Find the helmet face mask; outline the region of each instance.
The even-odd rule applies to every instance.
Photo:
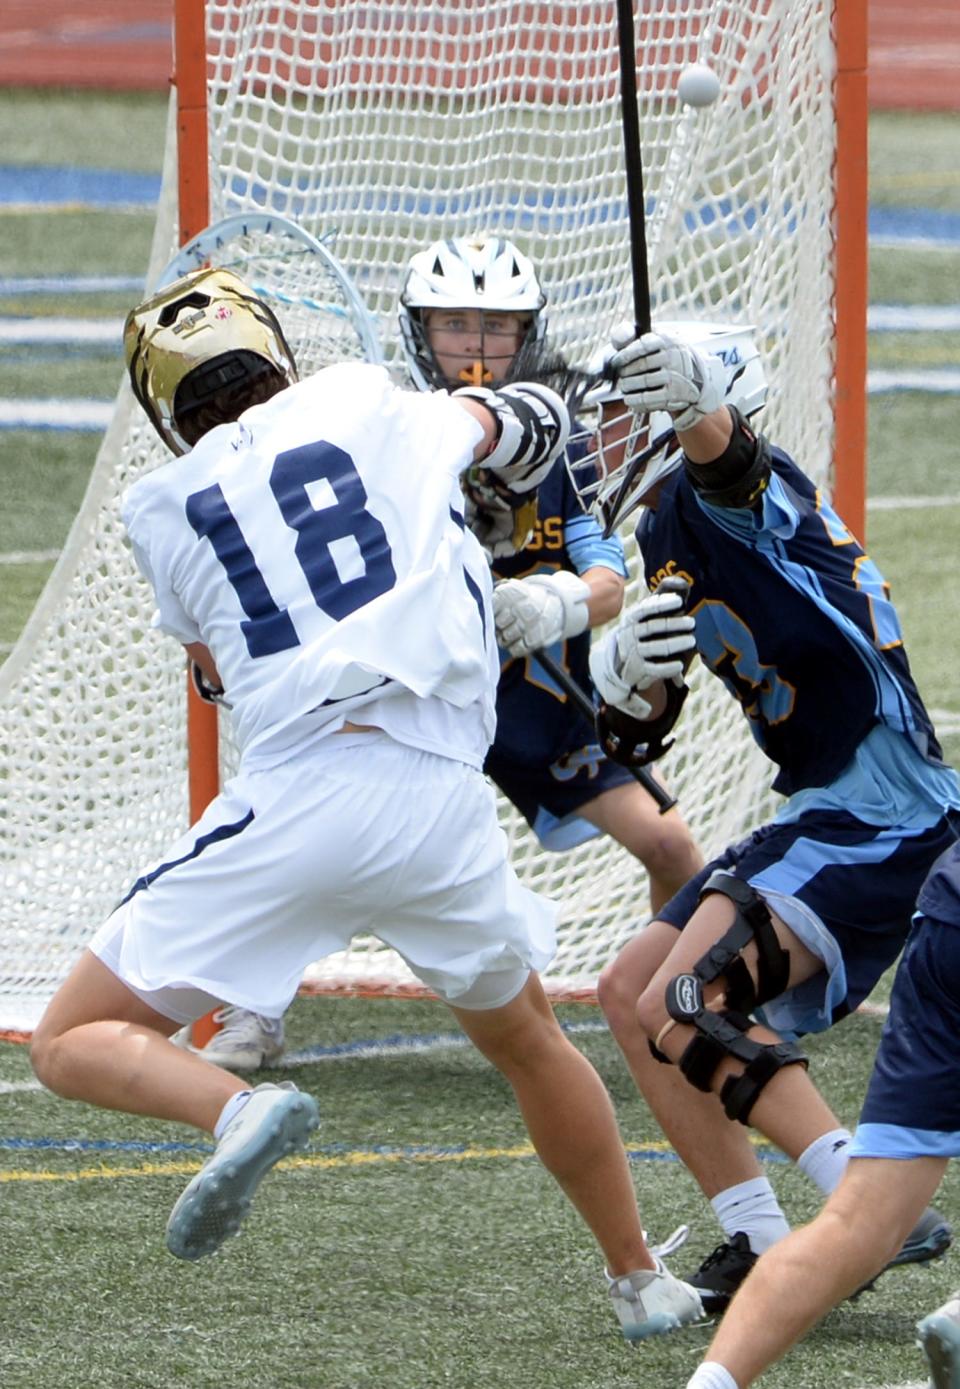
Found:
[[[458,384],[498,385],[509,378],[513,358],[543,339],[546,325],[542,311],[546,300],[532,263],[510,242],[496,236],[439,241],[411,258],[400,299],[399,317],[403,350],[411,378],[419,390],[445,389]],[[461,345],[457,348],[452,335],[461,335]],[[450,335],[449,343],[440,338],[444,332]]]
[[[125,354],[133,390],[164,443],[177,455],[185,454],[209,428],[235,418],[246,409],[298,380],[296,364],[274,312],[231,271],[205,268],[180,278],[129,312],[124,329]]]
[[[593,406],[593,418],[577,437],[581,447],[572,449],[567,471],[585,509],[593,514],[609,535],[650,499],[654,489],[683,465],[683,455],[670,414],[663,412],[634,416],[611,381],[605,380],[586,395],[585,406]],[[748,417],[763,407],[767,393],[767,382],[751,328],[728,328],[701,322],[656,322],[652,331],[720,358],[727,369],[726,402]]]

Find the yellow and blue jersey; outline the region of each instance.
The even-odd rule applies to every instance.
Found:
[[[497,695],[497,731],[492,751],[497,757],[528,766],[544,768],[565,753],[584,744],[587,725],[571,706],[569,699],[533,657],[512,658],[501,649],[501,672]],[[539,490],[537,520],[529,545],[516,555],[493,561],[493,581],[565,570],[579,574],[601,565],[626,578],[627,573],[622,544],[615,536],[604,540],[599,524],[585,512],[572,487],[563,460],[558,461]],[[589,672],[590,631],[554,645],[548,653],[565,668],[585,691],[592,694]],[[595,734],[590,728],[588,741],[595,742]]]
[[[941,750],[910,671],[897,615],[881,572],[813,484],[784,451],[772,447],[767,485],[753,509],[726,509],[703,500],[683,470],[666,482],[656,510],[645,511],[636,531],[650,588],[670,574],[681,575],[692,586],[688,609],[695,616],[698,653],[742,707],[758,744],[779,769],[773,787],[788,796],[803,788],[827,785],[839,775],[871,730],[881,724],[905,736],[930,764],[942,764]]]

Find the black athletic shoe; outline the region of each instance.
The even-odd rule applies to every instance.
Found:
[[[703,1261],[696,1273],[684,1280],[699,1291],[704,1311],[709,1315],[718,1315],[725,1311],[730,1301],[757,1261],[759,1255],[751,1250],[748,1236],[743,1232],[734,1234],[730,1241],[722,1243]]]
[[[900,1250],[880,1272],[851,1295],[851,1300],[874,1288],[878,1278],[891,1269],[909,1264],[922,1263],[942,1257],[952,1244],[953,1234],[951,1224],[934,1208],[928,1207],[906,1239]]]

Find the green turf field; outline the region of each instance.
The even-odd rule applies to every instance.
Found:
[[[323,1122],[310,1155],[286,1166],[265,1185],[244,1235],[206,1265],[179,1265],[162,1247],[169,1206],[204,1156],[195,1132],[66,1104],[33,1086],[24,1047],[0,1044],[0,1216],[7,1283],[0,1305],[0,1385],[5,1389],[400,1389],[680,1389],[702,1354],[710,1331],[694,1329],[632,1350],[619,1340],[590,1238],[532,1156],[507,1087],[487,1065],[455,1040],[443,1007],[428,1003],[299,999],[287,1022],[291,1052],[356,1043],[356,1052],[304,1061],[287,1073],[318,1097]],[[948,753],[960,761],[960,647],[956,627],[960,540],[960,405],[957,396],[912,392],[871,398],[869,544],[894,587],[920,688],[941,717]],[[0,431],[0,656],[17,637],[77,509],[98,444],[97,435]],[[956,1253],[937,1265],[890,1274],[875,1292],[843,1307],[762,1382],[767,1389],[878,1389],[924,1378],[912,1325],[960,1282]],[[159,169],[166,104],[160,99],[0,93],[0,121],[18,162]],[[644,1223],[656,1239],[687,1221],[693,1234],[673,1266],[689,1272],[720,1238],[696,1187],[667,1150],[592,1009],[565,1006],[560,1012],[611,1088],[634,1164]],[[144,273],[153,220],[145,213],[38,212],[0,207],[0,274]],[[872,202],[960,211],[955,155],[960,119],[886,116],[873,121]],[[77,352],[38,362],[0,347],[0,397],[112,396],[120,375],[120,351]],[[873,302],[935,304],[960,299],[960,251],[877,250],[870,266]],[[843,1120],[855,1121],[881,1023],[860,1014],[810,1045],[814,1074]],[[957,333],[877,334],[870,343],[871,365],[888,369],[958,366]],[[127,295],[0,298],[0,315],[123,316]],[[804,1179],[767,1152],[771,1177],[792,1220],[804,1220],[819,1204]],[[423,1036],[417,1053],[371,1055],[365,1043]],[[958,1177],[949,1174],[940,1205],[959,1224]],[[928,498],[916,509],[894,501]]]

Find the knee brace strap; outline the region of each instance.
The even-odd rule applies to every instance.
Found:
[[[720,1098],[728,1117],[746,1124],[753,1106],[762,1090],[780,1069],[791,1064],[809,1065],[806,1056],[795,1044],[786,1042],[773,1044],[756,1042],[745,1035],[752,1024],[750,1017],[731,1010],[716,1012],[703,1007],[700,980],[693,974],[680,976],[668,986],[666,1001],[669,1014],[677,1022],[691,1024],[698,1030],[677,1062],[681,1072],[694,1087],[706,1093],[711,1091],[711,1082],[721,1062],[728,1057],[745,1062],[741,1075],[728,1077],[721,1088]]]
[[[780,1069],[792,1064],[801,1064],[806,1070],[810,1061],[796,1044],[782,1041],[775,1044],[759,1043],[745,1038],[747,1046],[755,1049],[755,1054],[740,1076],[729,1076],[721,1087],[720,1098],[727,1116],[744,1124],[748,1124],[751,1110],[763,1089]]]
[[[786,989],[789,978],[789,953],[781,946],[773,926],[769,909],[762,898],[750,884],[727,872],[719,871],[712,874],[701,891],[700,902],[711,893],[721,893],[734,902],[736,909],[735,920],[729,929],[693,967],[693,973],[704,983],[710,983],[723,973],[727,980],[726,999],[731,1007],[750,1013],[756,1005],[776,997]],[[758,981],[755,985],[740,952],[750,940],[755,940],[758,948]]]

